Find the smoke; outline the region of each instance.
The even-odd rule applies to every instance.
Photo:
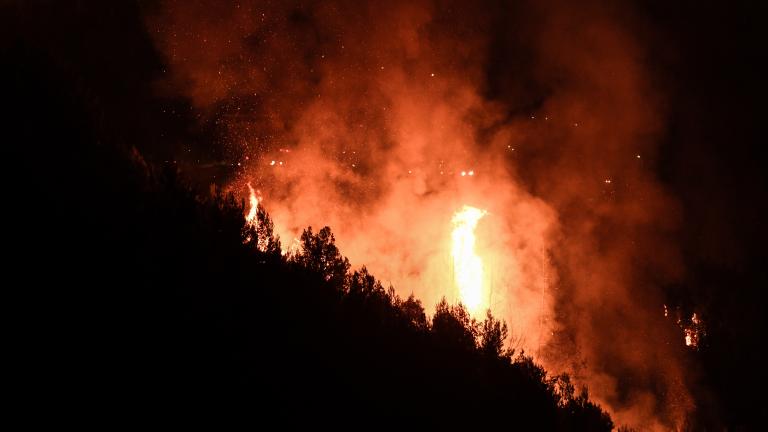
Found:
[[[451,270],[450,239],[452,214],[466,204],[489,212],[477,225],[477,248],[486,272],[485,304],[508,322],[524,348],[552,371],[570,371],[619,422],[653,430],[681,425],[693,406],[686,387],[679,330],[663,318],[661,286],[680,279],[684,273],[674,240],[682,214],[654,177],[654,158],[664,126],[663,98],[656,92],[640,38],[643,23],[629,11],[582,4],[517,5],[398,1],[383,5],[354,2],[200,2],[167,1],[147,15],[147,26],[168,63],[167,78],[157,84],[163,91],[188,97],[203,122],[219,125],[232,165],[230,188],[244,194],[247,181],[258,189],[284,243],[290,245],[304,227],[331,225],[341,249],[355,265],[364,265],[403,296],[413,293],[431,307],[443,296],[458,301]]]

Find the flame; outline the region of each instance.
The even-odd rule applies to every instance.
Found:
[[[678,309],[676,323],[683,332],[685,345],[690,348],[694,349],[698,349],[702,338],[706,337],[706,326],[702,318],[695,312],[691,316],[690,321],[684,319],[680,311]],[[668,316],[667,307],[665,304],[664,309],[665,317]]]
[[[477,312],[482,305],[483,280],[484,280],[482,259],[477,254],[475,250],[475,235],[474,231],[478,222],[487,212],[480,209],[465,205],[462,209],[455,213],[452,220],[454,227],[452,233],[452,254],[454,269],[454,278],[462,303],[472,312]]]
[[[694,340],[695,335],[692,329],[686,329],[684,330],[685,334],[685,345],[690,347],[691,346],[695,346],[695,338]]]
[[[492,305],[525,339],[526,351],[555,373],[572,372],[624,422],[648,424],[681,418],[693,407],[685,379],[685,361],[675,348],[657,341],[669,331],[658,310],[647,311],[684,272],[676,241],[662,234],[677,227],[675,196],[644,160],[653,158],[659,140],[646,138],[665,133],[666,116],[652,82],[653,73],[638,54],[652,48],[627,25],[624,9],[562,2],[558,7],[523,6],[523,14],[505,14],[517,25],[517,16],[536,16],[536,25],[524,24],[513,38],[494,32],[457,32],[453,22],[485,23],[494,12],[470,6],[449,13],[428,2],[394,2],[384,11],[361,2],[345,2],[347,13],[337,13],[335,3],[300,8],[287,2],[242,1],[238,9],[219,2],[166,1],[146,16],[150,33],[169,68],[162,85],[187,100],[195,114],[214,126],[222,155],[251,157],[245,168],[231,169],[227,177],[245,194],[244,179],[258,179],[281,238],[292,239],[307,225],[332,227],[340,248],[356,267],[363,264],[406,296],[412,292],[430,309],[448,287],[453,298],[480,308]],[[453,201],[461,196],[483,198],[481,207],[497,215],[484,221],[492,237],[450,258],[450,228],[434,221],[447,221],[464,203]],[[487,50],[497,44],[530,57],[519,74],[495,74]],[[536,104],[521,100],[514,89],[528,79],[542,84],[524,95]],[[297,11],[312,22],[312,26],[295,26],[290,19]],[[629,304],[638,312],[629,315],[605,314],[606,309],[620,310]],[[660,380],[626,380],[620,374],[643,376],[650,372]],[[638,346],[631,349],[613,339],[621,333]],[[311,48],[290,41],[311,39]],[[505,90],[492,96],[488,86]],[[558,289],[561,275],[569,289]],[[607,325],[593,326],[596,316]]]
[[[700,317],[694,312],[691,318],[691,325],[683,328],[685,336],[685,345],[694,349],[698,349],[699,343],[701,339],[706,333],[705,329],[704,324]]]
[[[253,188],[249,182],[247,184],[249,191],[249,198],[250,208],[248,213],[245,217],[247,224],[254,225],[258,223],[257,218],[257,213],[259,202],[256,192]]]

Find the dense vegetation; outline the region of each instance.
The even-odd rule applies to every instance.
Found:
[[[35,146],[23,147],[21,154],[12,154],[20,168],[39,175],[11,197],[24,209],[11,215],[6,246],[15,252],[12,264],[26,288],[25,319],[36,336],[24,339],[25,365],[34,371],[23,391],[46,412],[46,417],[125,423],[160,419],[184,423],[212,417],[218,422],[238,417],[256,425],[274,421],[281,425],[304,423],[356,426],[468,426],[499,425],[538,430],[611,430],[611,419],[563,376],[551,377],[527,355],[506,349],[507,327],[490,315],[482,322],[473,321],[463,307],[442,302],[430,318],[416,297],[402,298],[380,284],[365,268],[352,271],[336,245],[330,228],[305,229],[298,252],[283,256],[268,216],[262,209],[257,227],[244,223],[244,203],[218,191],[199,193],[183,179],[174,163],[153,164],[118,143],[102,143],[94,137],[98,131],[55,85],[18,87],[15,122],[20,142],[52,144],[43,158],[34,158]]]
[[[286,258],[282,255],[268,215],[260,210],[258,226],[245,225],[243,203],[219,193],[199,195],[180,181],[172,166],[158,172],[144,164],[148,181],[141,191],[117,191],[113,216],[101,223],[97,247],[105,291],[120,287],[114,305],[98,305],[119,332],[104,336],[114,348],[115,370],[104,371],[113,381],[108,390],[125,389],[156,409],[225,406],[246,415],[292,421],[309,414],[330,422],[348,422],[355,418],[382,421],[409,419],[433,425],[513,424],[544,430],[611,430],[610,418],[589,401],[585,390],[576,395],[567,377],[550,377],[526,355],[505,350],[507,327],[489,315],[483,322],[475,322],[461,305],[439,304],[431,320],[414,296],[404,299],[384,287],[365,268],[353,271],[336,246],[330,228],[303,231],[300,250]]]

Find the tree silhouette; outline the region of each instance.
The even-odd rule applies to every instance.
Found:
[[[247,247],[255,251],[261,252],[266,260],[273,262],[279,261],[280,256],[282,255],[280,238],[274,232],[274,223],[263,207],[260,204],[257,209],[255,223],[246,223],[242,230],[242,236]],[[243,200],[242,206],[244,209],[245,205]]]
[[[399,310],[406,321],[417,329],[423,331],[428,329],[428,323],[425,312],[420,300],[416,299],[412,293],[406,300],[399,303]]]
[[[480,349],[486,356],[493,357],[502,357],[507,355],[504,351],[504,344],[508,337],[508,329],[506,323],[496,320],[492,315],[490,310],[487,310],[485,320],[479,325],[479,345]]]
[[[311,226],[304,230],[300,238],[301,244],[301,251],[294,257],[294,261],[302,266],[323,276],[324,280],[328,282],[333,286],[342,289],[345,285],[346,277],[350,266],[347,258],[342,256],[335,244],[335,238],[330,228],[326,226],[321,229],[317,234],[313,234]]]
[[[478,324],[462,305],[450,305],[443,299],[430,319],[417,297],[399,298],[392,287],[386,288],[364,267],[352,273],[328,226],[315,233],[309,227],[302,233],[300,251],[289,257],[283,256],[270,216],[260,206],[255,225],[245,223],[243,202],[215,187],[211,193],[198,193],[173,162],[155,166],[132,149],[106,148],[77,135],[69,136],[66,128],[74,122],[60,120],[55,136],[75,152],[65,160],[77,167],[75,180],[64,175],[69,165],[50,164],[51,181],[62,188],[35,190],[36,196],[45,196],[56,205],[23,225],[24,241],[36,244],[77,244],[70,254],[41,255],[39,260],[55,277],[49,286],[59,286],[69,274],[79,287],[56,305],[68,315],[83,317],[84,326],[65,327],[71,318],[52,310],[48,315],[59,318],[53,329],[82,338],[79,343],[69,338],[63,346],[71,356],[44,356],[58,367],[42,369],[62,371],[56,379],[65,382],[64,389],[84,389],[93,396],[86,403],[114,419],[194,421],[197,412],[227,412],[229,417],[240,415],[245,421],[274,422],[287,427],[306,417],[321,425],[361,427],[410,425],[450,429],[481,426],[508,427],[512,417],[517,427],[530,430],[610,430],[606,423],[578,423],[582,418],[599,419],[602,411],[583,397],[561,404],[544,371],[526,357],[511,358],[503,352],[507,326],[490,315]],[[74,193],[90,179],[90,192]],[[56,405],[66,409],[67,396],[59,397]],[[57,220],[57,229],[39,230],[50,225],[50,220]],[[487,416],[487,412],[503,412],[510,417]]]
[[[477,323],[470,315],[466,308],[461,304],[451,306],[447,302],[444,296],[437,305],[435,313],[433,317],[431,329],[438,343],[444,346],[470,351],[476,347],[476,339],[478,332]]]

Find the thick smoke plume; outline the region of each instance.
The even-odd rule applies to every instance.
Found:
[[[331,226],[342,250],[356,266],[364,265],[403,295],[413,293],[431,307],[443,296],[458,301],[450,267],[451,215],[466,204],[488,211],[477,227],[477,250],[485,265],[484,305],[509,323],[520,345],[553,372],[570,371],[619,422],[652,429],[680,426],[693,406],[685,384],[681,335],[663,316],[661,286],[679,280],[683,271],[673,239],[681,217],[674,201],[655,180],[653,170],[656,146],[664,127],[663,98],[654,90],[641,37],[642,22],[629,11],[581,4],[514,5],[437,2],[266,2],[168,1],[147,13],[147,27],[167,61],[167,78],[158,84],[160,90],[188,97],[203,123],[217,125],[233,169],[227,186],[244,195],[249,181],[259,192],[287,246],[307,226]]]

